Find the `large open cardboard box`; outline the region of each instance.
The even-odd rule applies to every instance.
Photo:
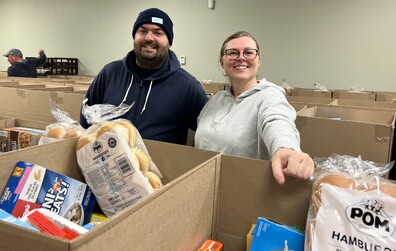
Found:
[[[308,181],[299,181],[289,178],[283,186],[278,185],[271,174],[270,162],[222,155],[214,152],[183,146],[153,141],[145,141],[151,156],[163,174],[165,186],[158,191],[119,213],[86,234],[72,241],[67,241],[31,231],[0,221],[0,250],[107,250],[165,250],[196,251],[206,239],[212,238],[223,242],[227,251],[245,251],[246,235],[259,216],[266,217],[286,224],[297,225],[304,230],[312,184]],[[82,180],[76,165],[74,148],[76,140],[65,141],[39,146],[0,155],[0,191],[4,188],[15,162],[19,160],[34,162],[74,178]]]
[[[350,107],[338,107],[316,106],[302,110],[297,113],[296,125],[300,133],[302,150],[307,153],[312,157],[327,157],[334,153],[342,155],[351,155],[356,157],[360,155],[363,159],[381,163],[388,163],[391,159],[394,133],[395,119],[395,111],[391,110],[354,108]]]

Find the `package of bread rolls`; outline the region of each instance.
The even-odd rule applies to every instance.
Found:
[[[84,129],[77,121],[73,120],[67,112],[60,110],[57,106],[56,99],[49,99],[49,107],[50,111],[57,122],[47,125],[44,133],[41,137],[38,143],[39,145],[58,141],[71,138],[75,138],[79,137],[83,133]]]
[[[58,141],[73,138],[77,138],[81,136],[84,130],[81,126],[77,123],[68,124],[63,122],[58,122],[47,125],[45,131],[40,138],[39,142],[38,143],[39,145]]]
[[[365,250],[392,251],[396,250],[396,184],[376,173],[359,168],[359,172],[344,171],[350,167],[345,168],[343,167],[337,170],[328,170],[320,173],[314,180],[312,193],[307,220],[306,229],[305,250],[310,251],[328,250],[333,251]],[[353,159],[353,166],[361,160]],[[356,166],[351,168],[356,170]]]
[[[117,120],[101,122],[93,125],[88,128],[79,139],[76,146],[77,160],[79,166],[85,180],[95,196],[101,209],[106,216],[110,217],[125,208],[135,203],[145,196],[149,195],[162,186],[161,180],[162,176],[160,172],[152,160],[137,129],[132,124],[129,120],[118,119]]]

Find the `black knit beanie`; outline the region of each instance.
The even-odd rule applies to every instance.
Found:
[[[164,30],[166,34],[169,41],[169,45],[172,45],[173,39],[173,23],[172,21],[166,13],[159,9],[155,8],[150,8],[139,13],[139,14],[134,24],[132,33],[132,37],[134,38],[136,32],[141,25],[146,24],[155,24],[161,26]]]

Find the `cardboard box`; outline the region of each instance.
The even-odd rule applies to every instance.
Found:
[[[246,234],[259,216],[267,217],[289,225],[296,225],[304,230],[311,192],[311,183],[307,181],[299,181],[289,178],[283,186],[278,185],[273,177],[269,161],[264,161],[223,155],[190,147],[146,140],[145,142],[151,156],[163,174],[165,186],[161,189],[112,217],[86,234],[71,241],[66,241],[30,231],[4,222],[0,222],[0,250],[97,250],[165,250],[196,251],[206,239],[216,240],[224,244],[224,249],[228,251],[246,250]],[[6,179],[10,174],[13,165],[20,159],[57,168],[53,170],[81,180],[81,175],[76,167],[75,150],[76,139],[72,139],[8,153],[0,155],[2,166],[0,170],[0,191],[5,185]]]
[[[222,155],[221,156],[220,171],[216,195],[217,206],[213,234],[213,239],[217,240],[224,244],[224,249],[228,251],[242,251],[246,249],[246,234],[254,223],[257,223],[258,217],[264,217],[269,218],[287,225],[295,225],[301,230],[305,229],[306,220],[311,192],[311,182],[298,180],[288,177],[286,179],[286,183],[282,186],[277,183],[273,177],[270,161],[266,161]]]
[[[6,223],[0,222],[0,250],[95,250],[110,250],[116,248],[120,250],[130,250],[132,246],[134,250],[154,250],[158,248],[164,250],[196,250],[210,235],[213,218],[215,173],[217,161],[216,157],[218,153],[182,146],[163,143],[147,142],[146,145],[152,157],[163,174],[165,186],[160,190],[146,197],[95,228],[83,236],[72,241],[67,241],[53,238],[43,234],[31,232]],[[2,166],[0,170],[0,191],[4,188],[13,165],[19,160],[27,161],[54,168],[53,170],[78,180],[83,180],[77,166],[75,148],[76,140],[72,139],[55,143],[43,145],[0,155]]]
[[[347,90],[333,90],[333,98],[336,99],[351,99],[370,100],[375,101],[376,99],[376,93],[371,91],[361,92],[355,92]]]
[[[75,120],[79,122],[80,120],[80,113],[82,102],[85,97],[85,92],[81,91],[82,92],[57,92],[57,107],[61,110],[66,112],[69,113],[70,117]]]
[[[319,97],[315,97],[297,96],[286,96],[287,100],[291,103],[299,103],[307,105],[307,107],[310,107],[318,105],[327,105],[331,104],[334,100],[334,99]]]
[[[307,105],[301,103],[297,103],[289,102],[290,105],[294,108],[296,112],[307,108]]]
[[[300,133],[301,143],[301,149],[312,157],[327,157],[334,153],[342,155],[361,156],[364,160],[368,160],[381,163],[388,163],[391,159],[394,135],[395,117],[395,111],[389,110],[336,107],[317,106],[303,110],[299,112],[296,120],[296,125]]]
[[[300,88],[296,88],[291,90],[291,96],[298,96],[311,97],[315,97],[326,98],[330,99],[333,97],[332,92],[331,90],[323,91],[318,89]]]
[[[4,128],[11,127],[15,125],[15,119],[11,118],[6,118],[0,117],[0,128]]]
[[[386,102],[395,103],[396,101],[396,92],[376,92],[376,101],[381,102]]]
[[[226,84],[217,84],[213,83],[211,84],[201,83],[201,85],[207,94],[213,95],[220,91],[225,90],[225,88]]]
[[[330,106],[350,107],[370,108],[385,109],[387,109],[396,110],[396,103],[386,102],[378,102],[371,100],[350,99],[336,99],[332,102],[331,102]]]

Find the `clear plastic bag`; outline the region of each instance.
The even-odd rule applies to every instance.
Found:
[[[314,86],[317,91],[322,91],[327,92],[328,90],[326,87],[316,82],[315,81]]]
[[[124,102],[117,106],[109,104],[95,104],[91,106],[90,106],[85,103],[89,100],[85,98],[82,103],[82,114],[85,118],[86,119],[88,124],[95,124],[106,121],[109,121],[113,119],[117,118],[121,116],[130,110],[134,104],[129,105]]]
[[[333,155],[327,159],[325,158],[316,159],[317,170],[314,176],[313,188],[307,220],[306,229],[305,250],[309,251],[330,250],[392,250],[396,245],[395,217],[396,213],[396,184],[382,177],[392,168],[393,162],[386,164],[381,164],[363,160],[359,157]]]
[[[105,215],[109,217],[149,195],[162,186],[162,174],[152,160],[150,155],[139,132],[136,128],[129,120],[123,119],[113,119],[121,116],[130,109],[133,105],[128,105],[123,103],[119,106],[107,105],[108,104],[87,106],[84,99],[82,112],[88,123],[92,124],[83,134],[79,139],[76,146],[77,160],[82,174],[97,200],[100,207]]]
[[[49,101],[49,107],[50,111],[57,122],[47,125],[44,134],[40,138],[38,143],[39,145],[58,141],[66,139],[79,137],[83,133],[84,129],[78,122],[72,119],[70,115],[66,112],[61,110],[57,107],[56,100],[51,98]]]

